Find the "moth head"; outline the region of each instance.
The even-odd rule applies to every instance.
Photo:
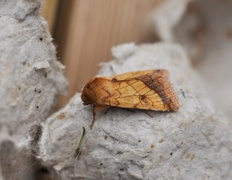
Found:
[[[104,95],[102,92],[104,88],[105,84],[105,83],[104,79],[96,77],[96,78],[90,80],[84,87],[82,93],[81,98],[84,103],[84,105],[93,104],[98,104],[101,99]]]
[[[93,104],[94,104],[95,100],[95,96],[93,90],[92,91],[94,84],[94,79],[90,80],[84,87],[81,95],[81,99],[82,99],[84,105]]]

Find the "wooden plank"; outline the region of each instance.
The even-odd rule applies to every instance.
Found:
[[[53,32],[54,27],[55,23],[57,10],[58,8],[59,0],[44,0],[44,1],[41,11],[41,15],[47,20],[50,32]]]
[[[111,60],[111,47],[115,45],[130,42],[135,42],[137,43],[146,41],[148,36],[145,24],[146,22],[146,18],[153,8],[163,0],[82,0],[70,0],[68,1],[61,1],[60,8],[58,15],[58,23],[56,27],[54,37],[58,47],[58,54],[66,67],[66,76],[70,84],[69,88],[68,97],[62,98],[62,104],[65,104],[76,92],[81,90],[83,86],[89,79],[95,75],[98,69],[98,63]]]

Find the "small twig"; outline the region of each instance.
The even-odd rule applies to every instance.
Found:
[[[73,170],[75,175],[75,170],[77,162],[77,161],[79,158],[81,154],[83,146],[83,141],[85,137],[86,131],[84,127],[82,127],[83,129],[82,135],[79,142],[74,155],[75,159],[74,169]]]
[[[83,145],[83,141],[85,137],[86,131],[84,127],[82,127],[83,129],[82,135],[77,147],[75,153],[74,157],[80,158],[79,157],[81,154],[82,149]]]

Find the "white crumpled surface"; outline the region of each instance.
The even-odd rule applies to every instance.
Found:
[[[181,22],[180,22],[176,32],[179,31],[177,40],[183,45],[192,56],[196,67],[198,71],[204,77],[206,82],[210,88],[211,97],[217,105],[217,107],[223,109],[232,123],[232,96],[229,95],[232,91],[232,83],[231,81],[232,73],[231,69],[232,65],[232,50],[232,1],[228,0],[220,1],[215,1],[207,0],[203,1],[199,0],[195,0],[191,5],[189,9]]]
[[[232,147],[231,125],[226,117],[221,113],[218,103],[212,103],[207,88],[210,81],[203,79],[192,66],[189,57],[196,59],[203,56],[202,52],[216,56],[212,50],[217,50],[229,52],[229,46],[216,46],[204,52],[205,39],[199,38],[199,42],[188,41],[188,27],[179,31],[187,40],[182,41],[174,29],[186,25],[181,19],[189,0],[170,0],[159,7],[153,15],[166,19],[161,21],[155,17],[156,21],[165,23],[156,24],[156,32],[165,43],[138,45],[132,43],[114,47],[112,53],[114,58],[111,62],[103,64],[98,75],[113,75],[125,72],[149,69],[165,68],[170,71],[170,79],[181,103],[181,109],[177,112],[160,112],[148,111],[152,118],[140,110],[132,110],[113,108],[106,114],[102,112],[97,114],[96,121],[92,130],[88,127],[92,121],[92,106],[84,106],[78,92],[64,108],[54,114],[51,113],[58,95],[66,91],[67,84],[62,72],[64,67],[56,60],[55,49],[45,21],[37,14],[41,4],[40,0],[14,0],[10,1],[0,1],[0,130],[0,179],[33,179],[39,168],[43,166],[47,169],[51,179],[147,179],[231,179]],[[195,1],[210,14],[213,7],[222,13],[224,8],[229,8],[230,1]],[[83,143],[82,152],[78,159],[74,157],[82,132],[82,127],[86,127],[86,136]],[[210,60],[205,60],[205,65],[193,60],[202,74],[215,71],[203,70],[213,66],[206,65]],[[221,41],[220,36],[215,36],[217,31],[212,31],[214,44]],[[223,22],[216,22],[227,26],[226,22],[229,22],[229,12],[228,19]],[[203,27],[197,36],[205,32]],[[201,29],[201,22],[205,22],[204,18],[199,20]],[[175,41],[185,46],[182,47],[173,41]],[[210,2],[215,6],[207,6]],[[203,42],[203,46],[196,46]]]
[[[24,136],[31,124],[42,121],[48,117],[51,113],[51,111],[55,104],[57,95],[66,91],[67,83],[62,73],[63,67],[56,59],[56,52],[50,35],[47,29],[47,25],[44,19],[38,15],[36,10],[29,8],[26,15],[20,15],[21,8],[26,11],[29,4],[34,4],[30,1],[6,2],[1,1],[0,7],[1,5],[0,18],[0,75],[1,73],[0,96],[1,101],[0,104],[0,123],[8,124],[13,134]],[[23,16],[25,19],[19,19],[17,18]],[[39,6],[37,1],[33,2]],[[25,9],[22,7],[25,3]],[[18,10],[14,9],[19,6]],[[18,15],[14,15],[16,11]],[[4,13],[6,10],[7,14]]]
[[[175,37],[173,33],[174,28],[175,28],[184,14],[186,9],[186,7],[191,0],[163,0],[163,1],[157,8],[156,6],[154,10],[151,14],[149,18],[153,25],[153,29],[157,37],[161,40],[166,42],[170,42],[175,40]]]
[[[107,114],[101,113],[97,113],[97,119],[92,130],[89,127],[92,120],[92,106],[83,106],[78,92],[66,106],[43,123],[43,130],[39,145],[39,157],[47,166],[53,166],[64,179],[72,179],[73,177],[87,179],[208,179],[232,178],[232,174],[230,170],[230,165],[232,161],[231,151],[232,149],[232,138],[228,120],[216,111],[209,99],[205,90],[201,79],[198,75],[192,68],[186,55],[182,48],[175,44],[161,43],[137,46],[130,44],[134,48],[133,52],[126,45],[118,47],[118,50],[125,51],[122,47],[130,50],[130,53],[125,52],[125,56],[119,53],[113,54],[116,59],[103,65],[100,74],[103,75],[111,75],[130,71],[162,68],[170,70],[170,79],[181,102],[181,109],[177,112],[155,112],[149,111],[153,118],[149,116],[140,110],[131,110],[116,108],[112,108]],[[82,133],[82,127],[86,127],[86,136],[82,153],[76,163],[74,155]]]
[[[213,0],[190,0],[192,1],[184,0],[166,0],[153,12],[151,17],[156,35],[163,41],[170,42],[170,41],[180,43],[190,56],[192,63],[205,80],[205,82],[209,88],[210,97],[217,105],[217,107],[223,110],[230,120],[232,116],[232,97],[229,95],[232,91],[232,85],[231,81],[232,73],[231,69],[232,65],[232,59],[231,61],[232,53],[231,49],[232,47],[232,1],[230,0],[219,1]]]
[[[45,20],[39,14],[39,10],[42,0],[9,0],[7,1],[0,1],[0,129],[1,133],[0,142],[0,163],[2,175],[4,179],[24,179],[31,179],[38,166],[38,162],[32,155],[31,143],[36,140],[30,138],[29,134],[35,125],[40,123],[53,113],[53,109],[55,105],[58,95],[65,92],[67,88],[67,83],[64,77],[63,72],[64,67],[56,59],[56,51]]]

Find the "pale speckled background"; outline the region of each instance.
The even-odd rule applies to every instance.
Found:
[[[67,84],[62,72],[64,67],[56,60],[55,50],[45,20],[37,14],[42,1],[13,0],[15,1],[0,1],[0,110],[0,179],[35,179],[34,172],[43,167],[47,168],[50,179],[213,179],[231,179],[232,175],[231,169],[232,157],[231,121],[226,116],[230,117],[230,106],[231,102],[229,94],[231,87],[230,78],[230,40],[223,35],[229,35],[228,27],[231,27],[230,18],[231,1],[194,1],[195,12],[188,8],[185,16],[183,16],[185,8],[189,1],[183,0],[167,1],[153,15],[154,30],[165,43],[146,44],[146,45],[125,44],[112,49],[113,61],[101,65],[100,75],[110,75],[137,70],[164,68],[170,70],[170,79],[181,103],[181,109],[177,112],[149,112],[153,117],[148,116],[141,110],[130,111],[125,109],[113,108],[106,114],[99,112],[93,130],[88,129],[92,119],[92,106],[83,106],[78,92],[63,109],[53,115],[53,109],[58,95],[65,92]],[[77,161],[74,156],[76,148],[82,133],[82,127],[86,127],[86,134],[81,155]],[[195,42],[191,37],[191,28],[197,31]],[[212,6],[207,6],[210,2]]]

